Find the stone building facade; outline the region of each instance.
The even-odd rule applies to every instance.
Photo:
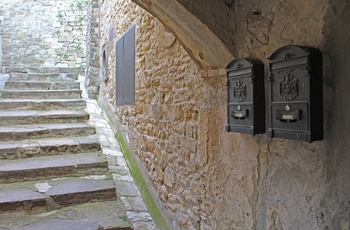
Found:
[[[349,199],[350,184],[348,180],[350,175],[349,132],[350,123],[347,118],[350,114],[347,104],[349,79],[349,46],[350,33],[348,25],[350,12],[350,1],[323,0],[269,1],[247,1],[210,1],[196,0],[192,1],[134,0],[100,0],[100,22],[101,38],[100,49],[108,49],[108,78],[101,83],[100,102],[115,125],[124,135],[147,171],[150,178],[176,229],[349,229],[350,204]],[[226,84],[225,67],[230,61],[209,65],[224,56],[229,57],[226,53],[216,54],[215,48],[225,47],[233,57],[255,58],[264,62],[266,71],[268,67],[267,59],[275,50],[286,45],[297,45],[315,47],[323,52],[324,78],[324,140],[311,143],[281,139],[269,139],[265,133],[255,136],[225,132],[226,116]],[[115,106],[115,43],[132,25],[136,25],[136,101],[135,105]],[[221,45],[213,47],[213,53],[205,52],[212,43],[205,41],[211,39],[213,35],[220,39]],[[197,34],[209,29],[208,36],[202,36],[202,41],[194,42]],[[195,17],[195,23],[186,22],[188,13]],[[214,53],[212,60],[205,63],[205,58]],[[171,9],[178,17],[169,17]],[[202,31],[195,30],[203,27]]]
[[[0,35],[3,40],[2,66],[35,66],[78,67],[85,67],[86,58],[87,24],[87,0],[51,1],[47,1],[41,0],[37,1],[11,0],[2,0],[0,3]]]

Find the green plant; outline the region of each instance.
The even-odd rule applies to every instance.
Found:
[[[81,22],[84,20],[85,20],[85,16],[81,15],[78,15],[78,21]]]
[[[76,46],[76,50],[80,50],[82,47],[81,48],[81,43],[78,43]]]
[[[64,16],[62,12],[60,11],[58,11],[57,16],[57,17],[62,18]]]
[[[75,3],[77,8],[81,10],[81,9],[87,5],[88,1],[89,0],[76,0],[76,2]]]
[[[128,221],[128,218],[125,216],[120,216],[119,218],[123,220],[124,221]]]
[[[74,11],[74,7],[75,7],[74,3],[71,3],[70,6],[71,10]]]

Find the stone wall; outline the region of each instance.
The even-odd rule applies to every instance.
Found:
[[[200,164],[199,153],[199,109],[198,102],[201,100],[204,80],[199,77],[199,69],[176,40],[173,35],[166,30],[162,24],[148,13],[129,1],[121,0],[117,1],[105,1],[101,3],[101,38],[105,43],[101,44],[108,47],[108,81],[101,85],[100,100],[114,122],[122,125],[132,140],[136,153],[144,163],[155,186],[159,193],[160,198],[171,213],[174,219],[178,219],[180,225],[190,228],[195,226],[200,221],[199,215],[205,215],[210,223],[210,215],[209,210],[202,210],[204,203],[200,202],[196,196],[196,192],[200,185],[196,181],[201,177],[197,170]],[[134,23],[137,27],[136,78],[136,104],[132,106],[124,106],[118,107],[114,106],[115,100],[115,79],[114,75],[115,61],[115,41],[130,28]],[[109,33],[115,31],[114,40],[108,41]]]
[[[2,36],[0,36],[0,75],[2,72]],[[1,23],[0,21],[0,25],[1,27]]]
[[[325,113],[326,117],[325,121],[326,135],[325,141],[327,148],[326,158],[324,159],[322,179],[325,183],[325,186],[317,192],[320,196],[318,214],[320,225],[326,229],[346,229],[350,228],[350,182],[349,184],[350,172],[349,168],[350,162],[350,145],[349,141],[350,135],[350,122],[348,118],[350,114],[348,86],[350,85],[350,67],[350,49],[349,45],[350,35],[350,30],[348,26],[350,18],[350,1],[344,1],[330,0],[325,17],[324,35],[322,39],[321,48],[323,52],[324,66],[324,95]],[[314,197],[311,198],[310,203],[315,203]]]
[[[69,67],[80,67],[85,66],[86,50],[86,20],[87,13],[86,6],[87,0],[70,0],[50,1],[40,0],[36,1],[32,0],[2,0],[0,3],[0,19],[1,23],[0,30],[0,34],[3,38],[3,66],[37,66],[42,65],[46,66]]]
[[[280,47],[291,44],[315,47],[324,53],[324,97],[325,137],[323,141],[311,143],[279,139],[269,139],[265,134],[253,136],[225,132],[226,116],[226,76],[203,78],[203,73],[171,33],[155,18],[129,1],[116,0],[101,2],[101,45],[108,48],[108,79],[101,84],[100,101],[116,126],[123,131],[147,169],[160,198],[173,219],[174,229],[349,229],[349,187],[350,165],[349,144],[350,127],[347,88],[349,84],[349,57],[348,40],[350,36],[347,25],[350,1],[325,0],[295,1],[270,0],[226,1],[227,12],[234,21],[226,35],[222,30],[215,32],[238,57],[262,59],[267,70],[267,58]],[[136,83],[136,105],[115,107],[115,88],[114,63],[115,42],[133,24],[137,24]],[[205,21],[204,15],[197,16],[212,29],[215,24],[215,13],[221,18],[223,10],[212,10],[211,20]],[[194,14],[204,14],[206,10],[193,11],[193,7],[202,0],[193,0],[188,8]],[[114,35],[111,42],[108,37],[112,30]],[[186,7],[186,1],[180,2]],[[151,6],[153,1],[147,1]]]
[[[86,51],[86,84],[88,92],[90,98],[96,98],[98,94],[99,90],[100,81],[99,80],[99,70],[100,66],[99,59],[99,5],[98,0],[89,0],[88,4],[87,27],[87,38],[86,42],[87,46]]]

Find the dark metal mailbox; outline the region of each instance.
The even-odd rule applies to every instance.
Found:
[[[264,66],[260,61],[249,59],[237,58],[228,64],[227,69],[227,98],[228,102],[227,107],[227,119],[226,132],[232,132],[247,133],[253,135],[265,132],[265,106],[264,83]]]
[[[274,52],[269,59],[270,77],[270,127],[268,130],[269,137],[273,137],[300,140],[310,142],[323,139],[323,106],[322,73],[322,56],[321,52],[315,49],[311,48],[296,46],[285,46]]]

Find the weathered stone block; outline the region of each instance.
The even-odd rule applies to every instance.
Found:
[[[197,142],[196,140],[185,137],[181,137],[180,140],[180,142],[185,149],[191,152],[196,152],[197,148]]]
[[[173,172],[168,168],[166,170],[165,168],[164,177],[164,184],[171,188],[173,187],[174,179],[175,181],[175,176]]]

